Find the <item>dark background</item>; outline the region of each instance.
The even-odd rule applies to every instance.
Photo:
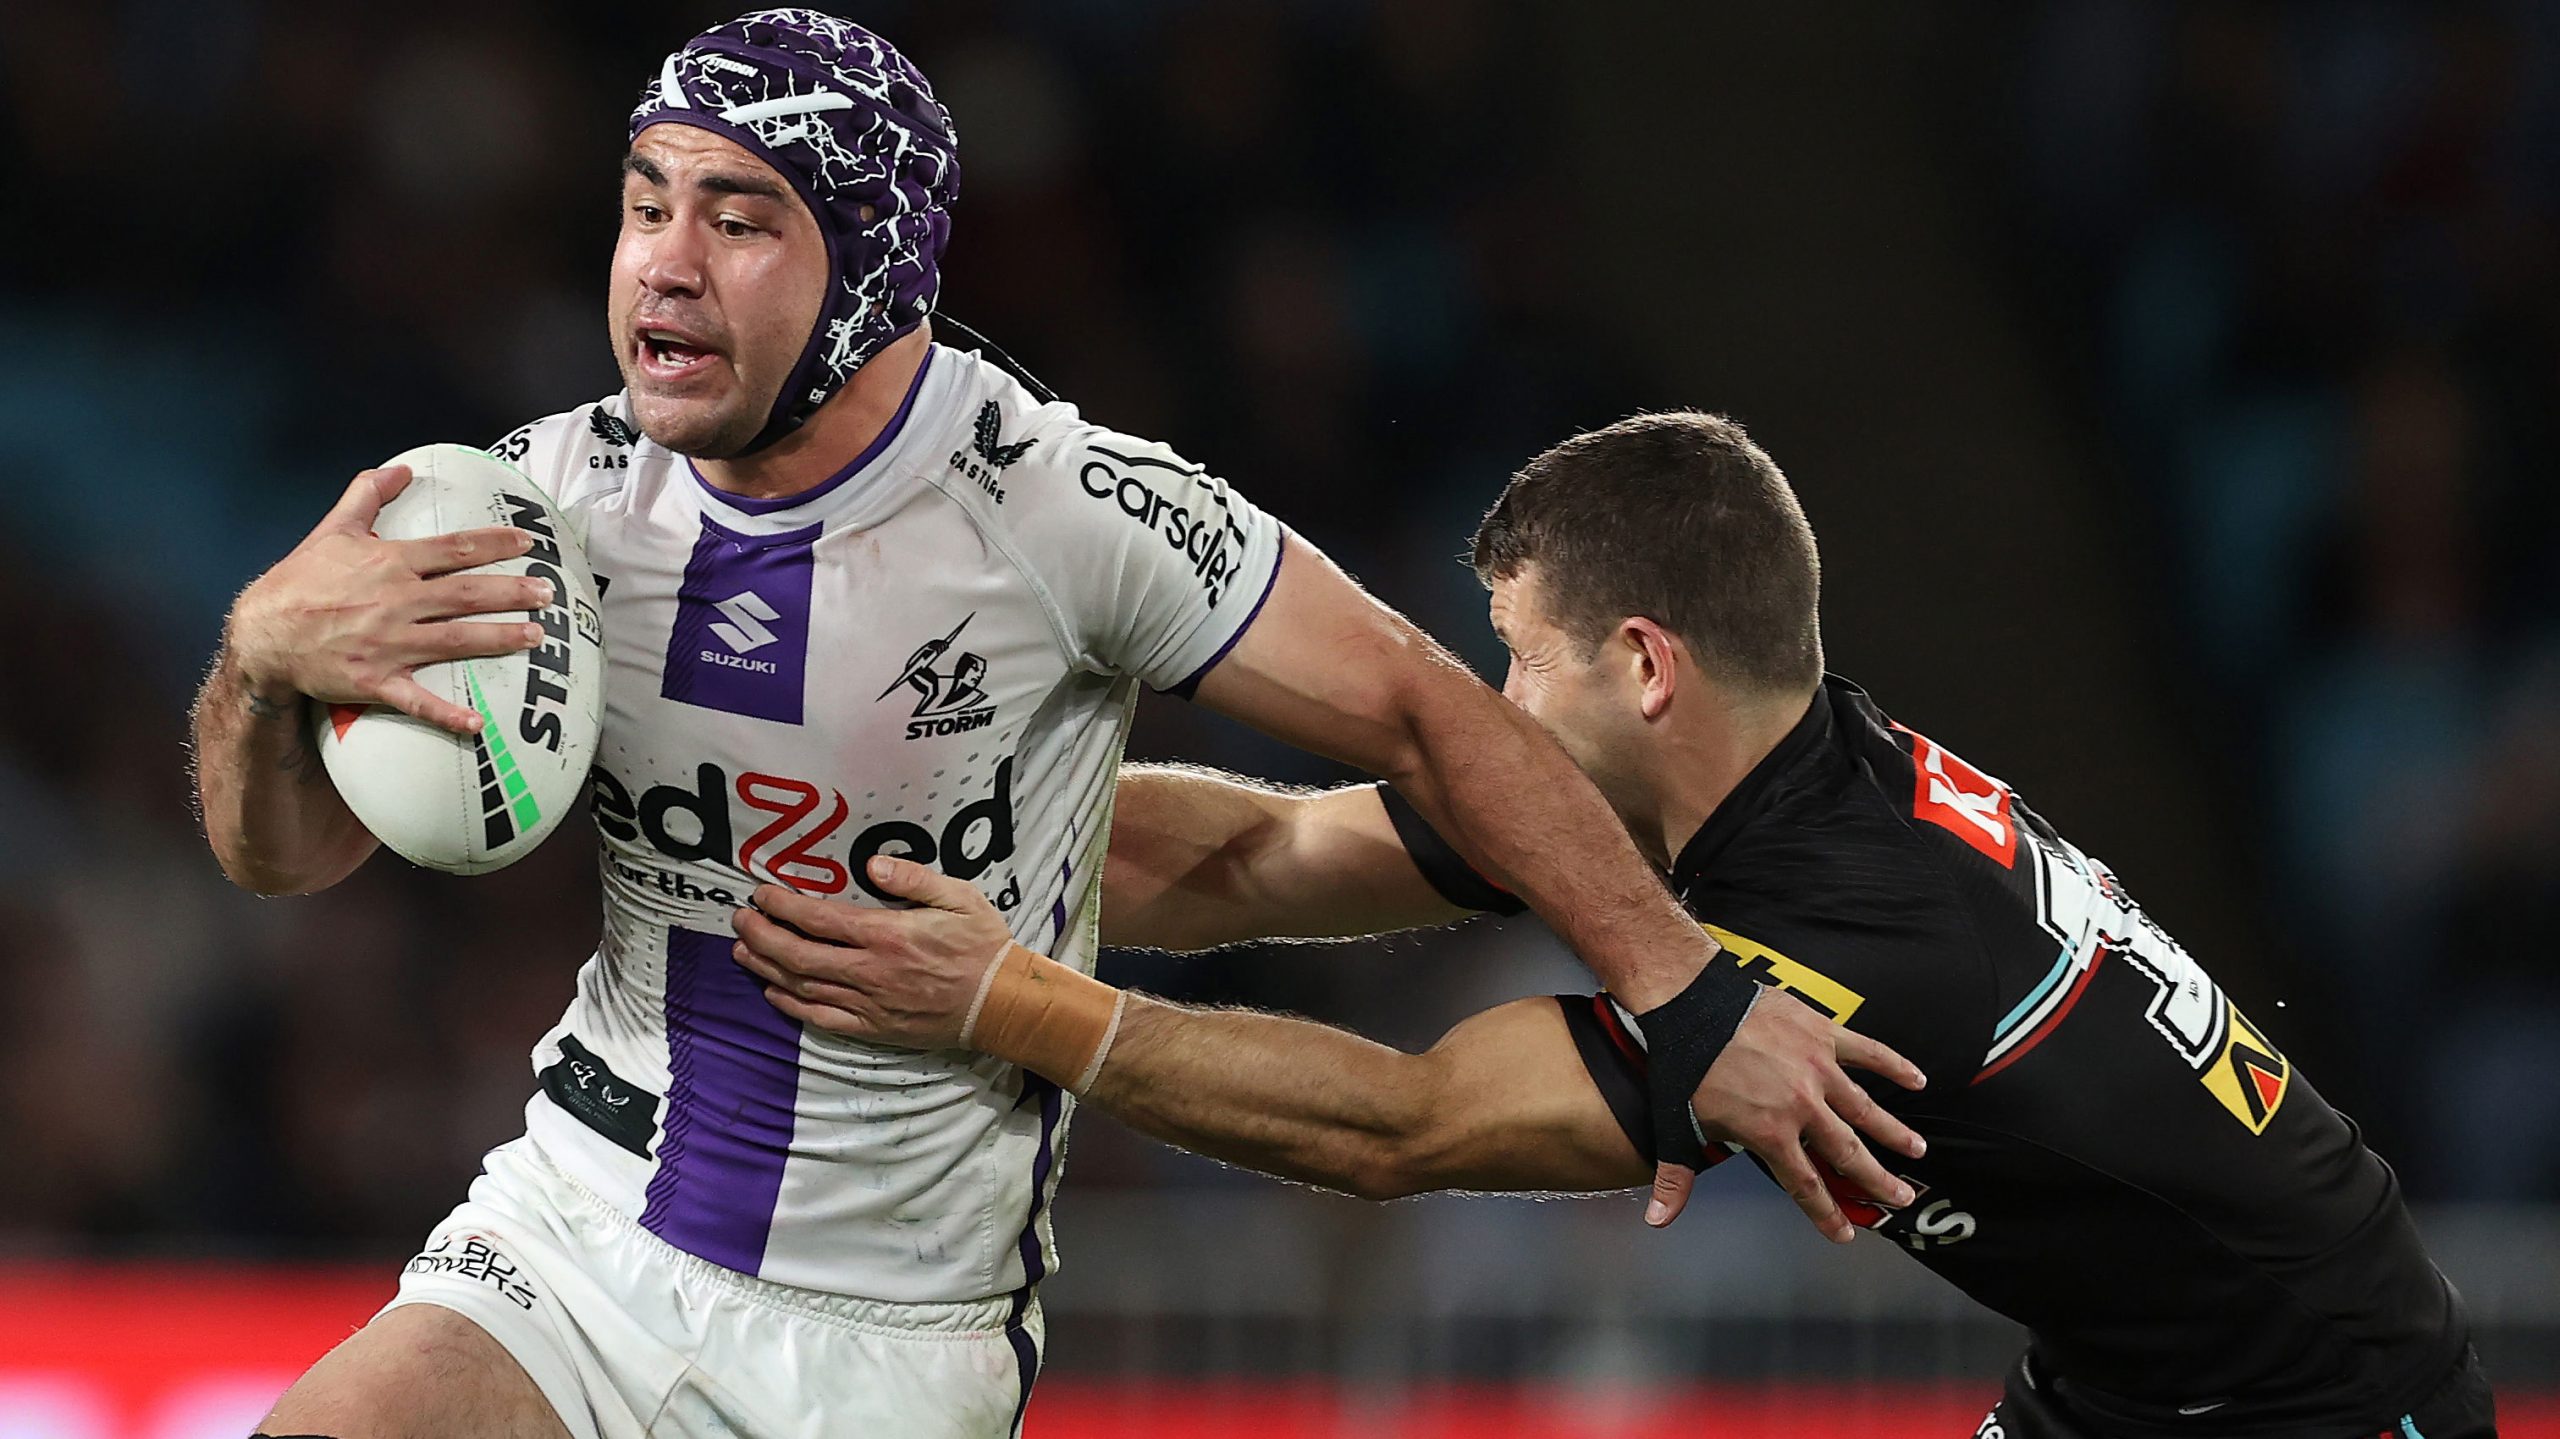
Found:
[[[1225,475],[1499,680],[1499,656],[1458,550],[1511,467],[1561,437],[1647,407],[1697,405],[1741,418],[1794,478],[1824,544],[1830,658],[1898,716],[2010,781],[2125,880],[2392,1160],[2488,1321],[2559,1335],[2560,1003],[2560,256],[2560,6],[2526,3],[1581,4],[986,2],[852,5],[930,74],[958,119],[964,166],[944,303],[1102,421],[1169,442]],[[597,927],[584,833],[495,878],[446,880],[381,859],[323,897],[259,902],[223,885],[189,812],[183,715],[230,596],[314,523],[355,469],[430,439],[478,442],[615,388],[601,304],[625,114],[660,57],[725,6],[130,2],[12,5],[0,19],[0,404],[11,518],[0,534],[0,860],[0,1255],[400,1259],[458,1197],[482,1150],[518,1131],[529,1045],[558,1013]],[[1217,1267],[1173,1260],[1197,1215],[1228,1214],[1340,1255],[1447,1252],[1465,1269],[1487,1223],[1516,1254],[1654,1268],[1626,1208],[1441,1201],[1368,1212],[1171,1155],[1087,1116],[1062,1204],[1062,1365],[1358,1368],[1350,1335],[1471,1309],[1393,1266],[1316,1283],[1219,1352],[1188,1319]],[[1413,1046],[1483,1003],[1580,982],[1542,930],[1518,923],[1378,945],[1111,959],[1106,974],[1166,993],[1290,1008]],[[1870,1374],[1973,1357],[1796,1343],[1840,1315],[1923,1326],[1962,1318],[1884,1258],[1837,1287],[1788,1275],[1716,1353]],[[1148,700],[1133,748],[1302,781],[1335,772],[1170,700]],[[1497,1306],[1526,1338],[1397,1351],[1406,1369],[1537,1370],[1573,1317],[1524,1280]],[[1726,1228],[1780,1234],[1752,1177],[1724,1174],[1673,1244],[1696,1260]],[[1079,1247],[1177,1271],[1139,1283]],[[1638,1369],[1720,1363],[1673,1345]]]

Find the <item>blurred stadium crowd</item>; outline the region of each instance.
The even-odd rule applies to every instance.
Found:
[[[2141,494],[2173,637],[2166,673],[2223,769],[2227,792],[2263,835],[2263,893],[2337,1013],[2339,1051],[2368,1061],[2360,1111],[2415,1195],[2520,1201],[2560,1192],[2560,969],[2539,946],[2560,922],[2560,8],[2545,4],[2100,4],[2050,6],[2022,56],[2023,187],[2067,332],[2058,338]]]
[[[517,1131],[528,1045],[555,1017],[596,929],[590,854],[575,834],[503,876],[455,882],[379,861],[322,898],[261,903],[223,886],[189,814],[182,710],[230,593],[299,537],[355,469],[429,438],[485,439],[614,387],[600,320],[623,116],[658,56],[719,6],[461,1],[423,9],[273,0],[10,6],[1,94],[22,219],[0,229],[0,417],[17,449],[0,573],[16,702],[0,712],[0,845],[12,876],[0,925],[0,1252],[398,1255],[452,1204],[483,1149]],[[2087,2],[1981,20],[2014,57],[2011,85],[1970,140],[2020,249],[2016,302],[2046,317],[2058,407],[2094,429],[2150,539],[2107,562],[2146,565],[2164,612],[2151,685],[2178,692],[2233,824],[2260,838],[2253,884],[2333,1001],[2333,1050],[2369,1057],[2369,1125],[2424,1198],[2548,1200],[2560,1193],[2560,972],[2538,948],[2560,906],[2560,12],[2537,6]],[[1450,558],[1501,475],[1554,438],[1666,397],[1556,279],[1596,210],[1523,68],[1561,12],[1502,0],[1210,4],[1086,0],[853,6],[920,61],[958,117],[965,161],[945,302],[1098,417],[1207,461],[1483,665],[1495,662],[1472,583]],[[1174,994],[1287,1006],[1413,1045],[1476,1004],[1575,980],[1531,926],[1369,950],[1119,960],[1120,977]],[[1332,772],[1168,701],[1143,715],[1137,748],[1311,781]],[[1245,1184],[1087,1121],[1071,1187]]]

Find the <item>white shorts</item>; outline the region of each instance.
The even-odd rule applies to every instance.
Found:
[[[425,1250],[408,1264],[390,1309],[425,1302],[461,1313],[496,1338],[533,1378],[576,1439],[641,1439],[646,1436],[758,1439],[859,1435],[866,1439],[1002,1439],[1017,1432],[1044,1334],[1037,1300],[998,1299],[950,1304],[891,1304],[792,1288],[740,1274],[670,1247],[555,1168],[527,1138],[492,1150],[466,1201],[431,1233]]]

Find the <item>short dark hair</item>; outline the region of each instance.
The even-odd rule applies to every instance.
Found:
[[[1535,457],[1510,480],[1475,533],[1471,565],[1488,586],[1534,565],[1549,617],[1589,653],[1627,616],[1645,616],[1682,637],[1723,682],[1762,692],[1804,691],[1819,683],[1823,668],[1819,626],[1819,559],[1813,534],[1787,478],[1739,424],[1722,415],[1677,411],[1638,415],[1575,437]]]

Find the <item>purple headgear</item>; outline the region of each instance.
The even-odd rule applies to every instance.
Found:
[[[955,129],[924,77],[889,43],[855,24],[810,10],[776,9],[750,13],[706,31],[667,59],[631,117],[631,135],[659,122],[696,125],[737,142],[789,180],[818,222],[836,279],[799,361],[786,381],[766,424],[745,452],[760,450],[794,430],[881,348],[915,328],[934,308],[958,175]]]

